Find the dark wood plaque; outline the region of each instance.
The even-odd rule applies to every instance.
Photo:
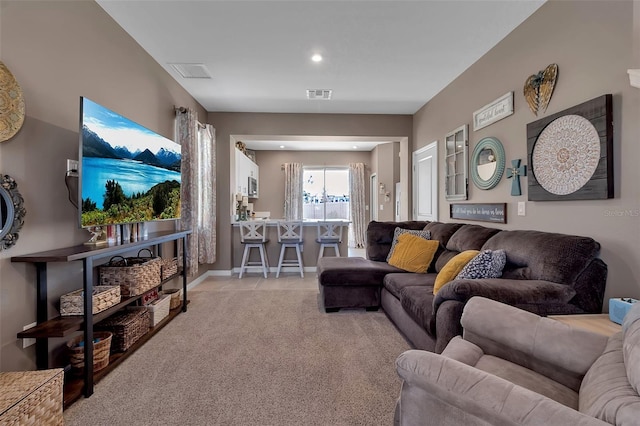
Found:
[[[450,206],[450,216],[452,219],[456,219],[480,221],[498,223],[506,223],[506,203],[487,203],[483,204],[475,203],[459,203],[461,204],[452,203]]]
[[[531,123],[527,124],[527,146],[529,165],[532,172],[528,178],[528,201],[567,200],[605,199],[614,197],[613,171],[613,135],[612,94],[607,94]],[[588,140],[589,131],[594,136],[596,148],[599,140],[599,153],[593,150],[594,139]],[[588,129],[581,128],[580,123],[587,123]],[[558,124],[557,132],[548,131]],[[577,123],[574,130],[571,123]],[[569,123],[563,127],[562,121]]]

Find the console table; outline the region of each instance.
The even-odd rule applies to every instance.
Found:
[[[84,345],[84,369],[82,379],[65,383],[65,406],[67,406],[82,394],[86,397],[93,395],[94,381],[101,378],[164,326],[181,311],[187,312],[187,289],[186,268],[187,249],[186,238],[191,230],[149,233],[148,238],[132,242],[114,245],[83,245],[12,257],[11,262],[25,262],[34,264],[36,268],[37,301],[36,305],[37,315],[37,326],[18,333],[17,338],[36,338],[36,366],[40,370],[49,368],[48,361],[49,346],[47,338],[66,337],[77,331],[84,331],[84,342],[93,342],[93,324],[106,318],[122,308],[138,300],[142,295],[130,297],[122,297],[121,302],[102,312],[92,315],[93,307],[94,268],[98,260],[112,257],[143,248],[155,246],[160,257],[162,249],[161,243],[182,241],[182,265],[177,274],[162,281],[160,285],[182,274],[183,298],[181,307],[170,312],[169,316],[156,326],[124,353],[112,355],[108,366],[94,375],[93,366],[93,344]],[[49,319],[47,295],[47,262],[71,262],[82,261],[83,266],[84,314],[80,316],[60,316]]]

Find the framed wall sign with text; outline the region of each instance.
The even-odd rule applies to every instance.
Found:
[[[482,204],[476,203],[468,203],[460,204],[452,203],[450,206],[450,216],[452,219],[456,219],[480,221],[498,223],[506,223],[506,203],[486,203]]]

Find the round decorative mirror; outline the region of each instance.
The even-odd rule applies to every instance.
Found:
[[[17,242],[18,236],[18,232],[21,228],[23,224],[26,211],[23,205],[24,203],[22,196],[17,189],[17,185],[14,179],[7,175],[3,175],[0,187],[0,250],[10,248]]]
[[[474,183],[478,188],[485,190],[491,189],[497,185],[501,178],[505,168],[505,152],[502,144],[497,138],[487,137],[479,141],[476,145],[473,151],[470,162],[471,176]]]

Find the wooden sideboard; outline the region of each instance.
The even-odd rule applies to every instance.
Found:
[[[153,327],[148,333],[125,352],[111,355],[109,365],[104,369],[94,374],[93,367],[93,345],[85,345],[84,358],[84,369],[82,377],[65,381],[65,406],[69,405],[83,393],[86,398],[93,394],[94,384],[143,344],[182,311],[187,312],[187,285],[186,274],[182,273],[186,268],[187,249],[186,238],[192,231],[166,231],[149,234],[148,238],[134,242],[112,245],[101,245],[95,246],[83,245],[12,257],[10,261],[32,263],[36,268],[36,306],[37,326],[16,334],[18,338],[36,338],[36,366],[40,370],[49,368],[49,348],[48,339],[56,337],[68,337],[79,331],[83,331],[85,342],[93,342],[93,325],[140,299],[142,295],[130,297],[122,297],[121,302],[95,315],[90,314],[93,310],[92,296],[94,284],[94,268],[98,265],[98,261],[144,248],[153,247],[158,256],[162,256],[162,244],[170,242],[182,243],[182,264],[177,274],[162,280],[158,287],[178,276],[182,275],[183,298],[181,306],[170,312],[169,316]],[[49,319],[47,292],[47,264],[51,262],[72,262],[82,261],[83,270],[84,314],[79,316],[57,316]]]

